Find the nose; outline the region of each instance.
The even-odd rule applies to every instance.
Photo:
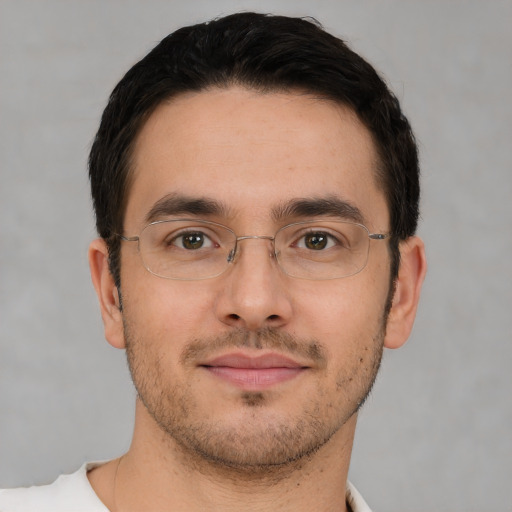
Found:
[[[292,306],[286,282],[287,278],[280,269],[275,258],[271,237],[240,237],[236,255],[228,271],[220,277],[220,289],[218,298],[216,302],[216,315],[221,322],[230,326],[249,329],[254,331],[266,327],[280,327],[284,325],[290,320],[292,312]]]

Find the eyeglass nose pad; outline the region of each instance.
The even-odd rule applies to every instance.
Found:
[[[228,253],[227,260],[228,264],[234,263],[238,255],[238,242],[233,249]],[[267,239],[272,241],[272,242],[274,246],[274,239],[273,237],[261,236],[246,236],[244,237],[240,237],[237,241],[241,239],[243,240],[246,239]],[[274,251],[272,251],[272,258],[276,258],[278,254]]]
[[[229,253],[227,258],[227,262],[229,263],[233,263],[236,255],[237,249],[236,245]]]

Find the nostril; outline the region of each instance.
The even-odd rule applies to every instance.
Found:
[[[240,320],[240,316],[236,314],[230,314],[229,317],[232,320]]]
[[[268,318],[268,320],[275,320],[279,319],[279,316],[274,314],[272,316],[271,314]]]

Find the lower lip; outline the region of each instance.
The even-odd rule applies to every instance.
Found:
[[[306,368],[296,367],[290,368],[286,367],[268,368],[238,368],[223,366],[205,366],[204,368],[212,374],[219,378],[237,386],[245,390],[258,390],[265,389],[270,387],[293,379],[303,372]]]

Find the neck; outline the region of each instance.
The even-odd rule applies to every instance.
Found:
[[[132,445],[121,461],[114,461],[90,473],[89,478],[94,489],[100,498],[112,512],[129,512],[143,510],[163,512],[181,510],[192,512],[213,509],[224,512],[244,510],[252,512],[269,511],[335,511],[346,512],[345,488],[356,420],[355,415],[323,446],[313,454],[285,465],[266,467],[230,467],[207,460],[182,448],[166,434],[138,407],[135,430]]]

